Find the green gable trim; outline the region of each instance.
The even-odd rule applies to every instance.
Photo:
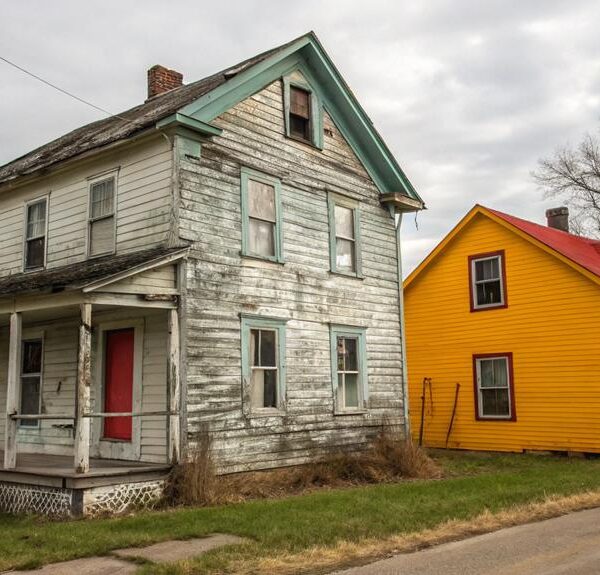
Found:
[[[346,414],[366,411],[368,407],[369,392],[368,385],[368,372],[366,342],[366,328],[362,327],[350,326],[335,324],[330,324],[330,340],[331,372],[333,392],[334,408],[334,414]],[[348,409],[340,405],[338,394],[338,369],[337,346],[339,337],[357,338],[357,349],[358,367],[359,375],[358,379],[359,395],[359,408]]]
[[[254,316],[243,314],[241,318],[241,352],[242,374],[242,399],[243,411],[246,416],[284,415],[287,406],[286,395],[286,324],[287,320],[269,317]],[[251,377],[252,373],[250,351],[250,333],[252,329],[274,330],[277,334],[278,400],[276,408],[251,408]]]
[[[301,88],[310,94],[310,114],[311,140],[313,145],[319,149],[323,149],[323,107],[320,98],[312,87],[308,84],[292,78],[288,75],[283,77],[284,103],[284,116],[286,136],[290,138],[290,86]]]
[[[180,109],[179,113],[196,119],[207,124],[239,102],[249,97],[275,81],[283,79],[296,69],[300,70],[351,147],[382,194],[387,193],[400,193],[418,201],[420,207],[424,207],[423,202],[374,127],[370,119],[360,105],[312,32],[261,62],[242,71],[217,88],[190,104]]]
[[[156,127],[158,129],[162,129],[174,127],[184,127],[207,136],[217,136],[222,134],[222,130],[205,122],[199,120],[186,115],[180,112],[174,114],[157,122]]]
[[[283,250],[282,208],[281,201],[281,183],[279,179],[246,167],[242,167],[240,175],[241,193],[242,240],[242,255],[244,256],[262,259],[279,263],[284,263]],[[248,180],[260,182],[273,186],[275,193],[275,203],[276,217],[274,238],[275,256],[269,257],[254,253],[249,249],[249,216],[248,193]]]

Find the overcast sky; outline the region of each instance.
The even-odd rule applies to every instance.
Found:
[[[313,29],[318,36],[428,206],[416,219],[408,216],[403,227],[405,268],[410,271],[476,202],[543,223],[545,209],[556,203],[544,199],[529,175],[540,158],[566,142],[576,143],[586,131],[597,131],[600,114],[600,1],[509,0],[319,1],[252,0],[234,1],[63,1],[21,0],[0,3],[0,55],[114,113],[143,102],[146,92],[146,69],[157,62],[183,72],[185,81],[192,81]],[[82,124],[101,118],[102,114],[26,76],[0,61],[0,165]]]

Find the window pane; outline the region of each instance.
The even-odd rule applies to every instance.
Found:
[[[480,385],[482,388],[487,387],[492,387],[495,385],[494,381],[494,377],[493,360],[480,360]]]
[[[341,237],[349,239],[354,239],[354,212],[352,209],[336,205],[335,208],[335,227],[336,237]]]
[[[499,258],[496,257],[492,259],[480,260],[475,262],[476,278],[477,281],[483,280],[496,279],[500,278],[499,267]]]
[[[38,414],[40,407],[40,376],[35,376],[31,377],[21,377],[21,397],[20,412],[23,414]],[[37,420],[21,420],[21,426],[37,426]]]
[[[277,370],[252,369],[251,384],[250,394],[251,406],[255,408],[263,408],[268,407],[273,408],[277,408]]]
[[[354,241],[337,238],[336,241],[336,269],[344,271],[355,271],[355,246]]]
[[[32,268],[43,267],[44,263],[45,241],[45,236],[37,239],[27,241],[26,249],[25,268]]]
[[[114,217],[109,217],[90,222],[90,255],[97,255],[106,253],[110,253],[114,251],[114,243],[115,239],[114,234]]]
[[[110,179],[92,184],[90,192],[91,198],[90,218],[95,218],[110,215],[112,215],[114,211],[114,178],[110,178]]]
[[[276,358],[276,331],[262,330],[260,332],[261,339],[260,354],[260,365],[264,367],[277,367]]]
[[[290,123],[290,135],[296,138],[304,140],[309,141],[311,140],[310,131],[310,120],[291,114],[290,115],[289,119]]]
[[[494,378],[494,382],[495,386],[500,387],[508,387],[507,359],[494,359],[493,362]]]
[[[46,223],[46,200],[45,200],[29,205],[27,211],[27,239],[33,238],[45,235]]]
[[[307,91],[294,87],[290,87],[290,112],[295,115],[308,119],[310,115],[310,95]]]
[[[344,371],[358,371],[357,348],[357,339],[353,338],[344,338],[345,348],[345,352],[344,356],[345,360],[344,364],[345,368]]]
[[[275,255],[274,224],[272,223],[250,218],[249,221],[249,252],[253,254],[274,257]]]
[[[481,413],[484,416],[510,416],[509,401],[509,393],[508,389],[485,389],[481,391],[481,402],[482,400]]]
[[[344,407],[349,408],[359,408],[358,379],[358,375],[346,373],[344,376],[345,382],[345,403]]]
[[[248,204],[250,217],[265,220],[272,222],[276,222],[275,190],[273,186],[260,182],[248,179]]]
[[[344,371],[345,367],[345,341],[343,337],[337,337],[337,371]]]
[[[477,292],[477,305],[485,305],[502,303],[501,284],[501,280],[494,280],[492,281],[488,281],[484,283],[477,284],[476,288]]]
[[[41,373],[42,357],[42,343],[39,339],[35,341],[27,341],[23,342],[22,355],[22,374],[35,373]]]

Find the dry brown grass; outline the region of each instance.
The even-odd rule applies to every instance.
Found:
[[[174,468],[167,490],[167,500],[174,505],[193,505],[197,506],[232,503],[252,499],[277,497],[304,493],[324,488],[336,488],[360,485],[393,482],[404,479],[428,479],[442,477],[441,469],[424,451],[410,440],[403,440],[400,431],[391,426],[385,425],[369,447],[363,451],[355,453],[344,452],[327,456],[308,464],[273,470],[240,473],[221,476],[217,480],[211,454],[211,441],[207,429],[201,430],[190,453],[190,459]]]
[[[166,501],[175,505],[189,505],[200,506],[213,504],[217,502],[216,475],[211,453],[212,444],[210,435],[206,426],[203,426],[198,433],[190,450],[188,459],[173,468],[165,492]]]
[[[499,529],[560,516],[571,512],[600,506],[600,492],[594,491],[565,497],[553,496],[547,498],[543,501],[514,507],[494,514],[487,511],[469,520],[451,520],[435,528],[412,534],[394,536],[383,539],[354,542],[342,541],[334,546],[316,546],[296,554],[280,554],[276,556],[239,561],[233,564],[229,572],[241,575],[264,573],[271,575],[289,575],[307,573],[323,573],[349,566],[364,564],[377,559],[395,554],[410,552],[440,544],[495,531]]]

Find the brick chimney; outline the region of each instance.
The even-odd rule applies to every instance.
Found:
[[[160,65],[155,65],[149,69],[147,73],[148,83],[148,100],[160,94],[183,85],[183,75],[176,71],[168,69]]]
[[[567,232],[569,232],[569,212],[568,208],[563,206],[546,210],[547,225],[549,227]]]

